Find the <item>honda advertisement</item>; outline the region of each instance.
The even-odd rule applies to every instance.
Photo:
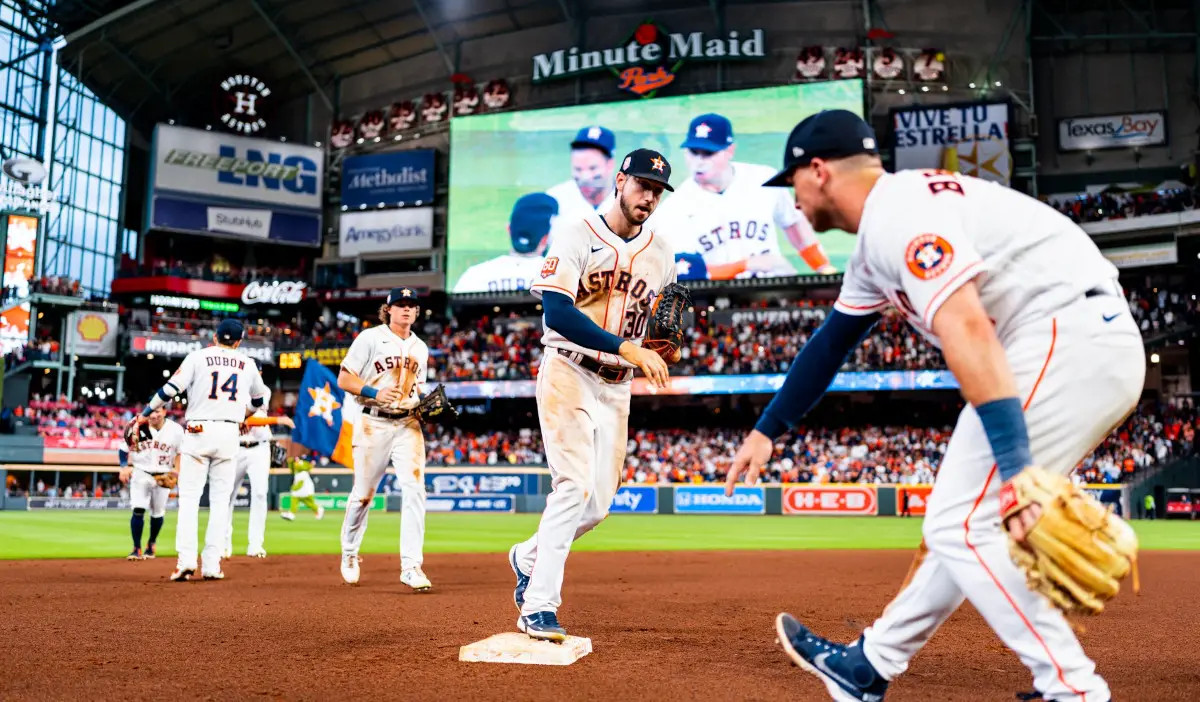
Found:
[[[681,514],[765,514],[765,496],[762,486],[737,486],[733,495],[726,496],[724,486],[697,485],[699,486],[675,486],[674,491],[674,512]]]
[[[191,336],[145,332],[133,332],[130,336],[130,352],[136,355],[158,355],[172,358],[177,357],[182,358],[192,351],[211,345],[211,340]],[[251,358],[264,364],[274,365],[274,351],[272,343],[251,339],[245,339],[240,344],[238,350]]]
[[[654,514],[658,512],[658,488],[651,486],[630,486],[626,485],[620,487],[615,495],[609,511],[615,513]]]
[[[426,149],[373,154],[348,157],[342,163],[341,196],[342,206],[350,209],[430,204],[434,198],[434,150]]]
[[[787,486],[783,493],[782,510],[784,514],[825,515],[876,515],[878,511],[878,503],[876,491],[872,486],[858,485],[841,486],[819,485]]]
[[[1165,146],[1167,142],[1166,115],[1162,111],[1063,118],[1058,121],[1058,145],[1060,151],[1085,151],[1153,146]]]
[[[494,495],[479,497],[445,496],[428,496],[426,502],[426,511],[431,512],[488,512],[511,513],[515,512],[515,498],[510,495]]]
[[[155,228],[233,238],[312,246],[321,245],[323,158],[320,148],[161,124],[156,127],[152,148],[152,169],[148,219]]]

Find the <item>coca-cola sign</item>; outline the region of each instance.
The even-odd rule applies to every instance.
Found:
[[[304,299],[307,288],[307,283],[300,281],[275,281],[265,282],[253,281],[246,285],[242,292],[241,297],[242,302],[247,305],[256,304],[298,304]]]

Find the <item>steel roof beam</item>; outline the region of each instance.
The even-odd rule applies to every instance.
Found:
[[[296,50],[291,42],[275,22],[266,12],[258,0],[250,0],[250,3],[277,37],[295,61],[303,73],[308,79],[317,93],[329,110],[333,110],[332,102],[309,68],[306,62]]]

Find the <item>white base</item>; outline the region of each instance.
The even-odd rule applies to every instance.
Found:
[[[565,641],[558,643],[536,640],[523,633],[511,632],[493,635],[483,640],[460,647],[459,661],[476,662],[529,664],[542,665],[569,665],[592,652],[592,644],[589,638],[567,636]]]

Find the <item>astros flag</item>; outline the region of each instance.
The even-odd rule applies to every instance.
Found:
[[[314,359],[308,359],[306,363],[299,393],[295,418],[295,428],[292,433],[292,440],[344,466],[353,468],[352,449],[352,422],[343,420],[343,410],[346,400],[344,392],[338,388],[335,375]]]

